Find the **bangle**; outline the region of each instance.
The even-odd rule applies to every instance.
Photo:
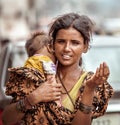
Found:
[[[27,97],[26,97],[23,99],[19,100],[16,104],[16,109],[21,112],[23,113],[27,113],[25,112],[29,109],[33,109],[33,107],[29,101]]]
[[[26,107],[24,99],[19,100],[16,104],[16,107],[17,111],[24,113],[26,113],[27,110]]]
[[[80,101],[79,109],[80,111],[86,114],[90,114],[92,112],[93,108],[93,106],[89,106],[84,104],[81,102]]]
[[[25,106],[28,110],[29,109],[33,108],[33,106],[30,102],[27,96],[25,99],[24,97]]]

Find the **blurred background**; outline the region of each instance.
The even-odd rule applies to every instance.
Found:
[[[84,58],[84,62],[83,63],[85,68],[89,70],[95,71],[96,68],[101,62],[106,61],[110,68],[111,73],[110,75],[109,82],[113,87],[115,92],[113,97],[108,106],[107,113],[101,118],[94,121],[92,125],[120,125],[120,78],[119,76],[120,68],[119,64],[120,60],[120,6],[120,0],[0,0],[0,125],[2,125],[1,120],[1,115],[4,108],[8,103],[8,98],[5,94],[5,84],[8,79],[8,68],[18,66],[22,66],[27,57],[26,52],[24,46],[26,38],[30,32],[36,30],[41,29],[48,33],[49,25],[55,17],[68,12],[75,12],[89,16],[96,24],[94,29],[93,38],[93,43],[92,48]]]
[[[76,12],[87,15],[92,19],[95,21],[96,25],[95,29],[95,33],[97,34],[106,35],[104,34],[113,35],[119,35],[120,33],[120,7],[119,0],[59,0],[61,1],[55,0],[0,0],[0,40],[7,39],[13,40],[17,39],[21,39],[25,37],[30,31],[37,29],[44,29],[45,31],[49,30],[47,25],[51,22],[53,18],[64,13],[69,12]]]

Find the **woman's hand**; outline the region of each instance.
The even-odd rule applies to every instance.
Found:
[[[105,62],[104,62],[101,64],[100,65],[96,70],[95,74],[89,79],[86,81],[86,86],[90,87],[89,88],[93,89],[97,86],[104,83],[108,78],[108,77],[110,73],[109,68]]]
[[[28,98],[30,102],[32,105],[36,104],[40,102],[46,102],[58,100],[61,98],[61,84],[59,83],[52,82],[47,81],[43,83],[39,86],[41,87],[39,87],[35,90],[29,95],[28,94]]]

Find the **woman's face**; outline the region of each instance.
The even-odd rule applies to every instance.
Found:
[[[55,54],[58,60],[61,64],[65,66],[72,65],[76,64],[79,65],[79,61],[81,56],[83,52],[86,52],[87,47],[88,46],[84,44],[84,39],[80,32],[79,33],[76,29],[72,28],[68,28],[70,29],[63,29],[59,30],[56,36],[56,38],[54,44]]]

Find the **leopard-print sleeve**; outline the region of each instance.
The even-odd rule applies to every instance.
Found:
[[[39,102],[41,103],[36,104],[33,109],[27,110],[27,111],[24,116],[21,122],[25,125],[35,125],[37,124],[46,125],[50,124],[48,125],[70,125],[72,121],[73,117],[72,112],[68,110],[63,107],[59,107],[55,102]],[[6,94],[12,96],[13,98],[11,103],[13,103],[24,97],[38,87],[43,80],[44,82],[44,77],[42,77],[40,73],[33,69],[29,68],[19,67],[21,68],[16,68],[10,69],[10,76],[9,81],[6,86]]]
[[[26,95],[33,91],[34,89],[35,91],[35,88],[39,86],[41,82],[44,82],[45,80],[44,73],[43,75],[38,71],[32,68],[22,67],[18,67],[16,68],[10,68],[9,71],[9,79],[7,83],[6,84],[6,95],[14,97],[13,98],[13,102],[15,102],[21,98],[22,98]]]
[[[92,112],[92,118],[96,118],[100,116],[104,115],[104,114],[106,111],[110,97],[111,98],[113,94],[113,89],[110,84],[106,81],[104,84],[98,86],[95,90],[95,94],[93,98],[93,103],[92,103],[94,108]],[[90,78],[93,74],[93,72],[88,72],[88,73],[83,82],[83,85],[80,89],[81,96],[84,90],[85,84],[84,84],[86,80]]]

